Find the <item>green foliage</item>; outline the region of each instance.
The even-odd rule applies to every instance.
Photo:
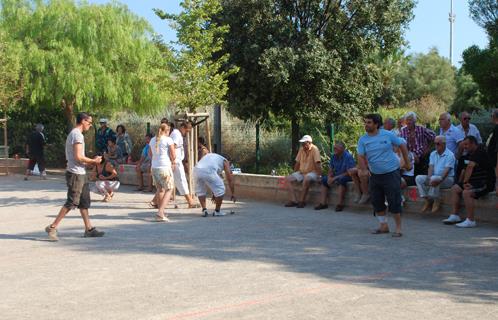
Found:
[[[456,81],[457,91],[456,97],[450,109],[451,112],[457,114],[463,111],[471,112],[480,110],[485,108],[484,107],[481,102],[482,96],[479,90],[477,83],[475,83],[471,75],[465,73],[464,69],[460,69],[457,75]]]
[[[439,55],[437,49],[433,48],[426,54],[416,54],[409,57],[409,62],[399,75],[398,78],[402,83],[405,90],[404,96],[400,100],[402,106],[411,101],[418,100],[426,96],[432,96],[441,102],[447,110],[454,100],[456,92],[455,75],[455,68],[450,64],[449,60]]]
[[[0,29],[0,110],[7,110],[9,106],[12,106],[22,95],[21,61],[22,51],[22,47],[19,42],[13,42],[9,40],[4,31]]]
[[[237,67],[231,66],[222,71],[222,66],[226,64],[229,58],[229,54],[220,54],[223,45],[224,37],[228,32],[228,26],[219,24],[211,19],[222,10],[219,0],[186,0],[180,3],[184,11],[177,15],[166,14],[159,9],[155,9],[156,14],[163,19],[171,20],[173,28],[177,31],[178,44],[181,48],[176,50],[174,63],[172,63],[174,75],[172,85],[174,100],[178,108],[187,111],[195,112],[198,108],[223,103],[228,89],[227,77],[237,72]]]
[[[402,45],[402,31],[410,19],[413,2],[408,0],[360,1],[330,1],[319,0],[307,1],[227,0],[222,2],[223,8],[218,21],[231,27],[225,42],[225,52],[230,53],[230,63],[240,67],[240,71],[229,79],[229,90],[228,97],[230,112],[245,119],[267,118],[270,113],[291,120],[307,119],[332,120],[341,122],[373,108],[382,87],[379,77],[379,69],[371,59],[373,52],[390,52]]]
[[[29,0],[2,0],[0,22],[1,26],[13,40],[22,42],[25,53],[22,57],[26,105],[33,106],[47,102],[53,107],[63,106],[67,120],[71,119],[74,111],[79,110],[104,113],[110,113],[115,110],[132,109],[138,112],[151,112],[163,108],[166,100],[165,80],[168,76],[162,56],[157,47],[151,40],[152,29],[146,21],[131,13],[126,7],[115,2],[103,5],[95,5],[84,2],[77,4],[72,0],[51,0],[47,1]]]
[[[498,2],[495,0],[469,0],[469,7],[470,15],[475,22],[486,30],[490,36],[494,36],[498,35]]]

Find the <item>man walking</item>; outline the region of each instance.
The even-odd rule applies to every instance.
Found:
[[[32,132],[28,139],[26,146],[26,154],[28,155],[29,159],[28,167],[27,167],[24,180],[28,180],[28,176],[32,175],[35,165],[38,164],[38,168],[42,179],[46,179],[45,164],[44,151],[44,147],[46,143],[45,137],[43,133],[44,127],[42,124],[37,124],[34,132]]]
[[[387,198],[388,208],[394,217],[396,224],[396,232],[391,236],[396,237],[401,237],[401,196],[400,183],[401,179],[400,170],[400,162],[394,153],[393,146],[399,147],[403,158],[406,170],[410,170],[412,165],[409,160],[407,147],[403,139],[399,138],[393,133],[379,128],[382,124],[382,117],[378,114],[369,114],[364,117],[364,123],[366,134],[359,139],[357,148],[358,154],[358,162],[360,169],[366,170],[368,164],[371,174],[369,185],[371,200],[376,215],[380,224],[379,228],[372,233],[377,234],[389,233],[389,229],[386,216],[386,208],[385,201]]]
[[[92,125],[92,117],[86,113],[82,112],[77,115],[75,128],[70,132],[66,140],[65,149],[67,163],[67,167],[65,176],[68,189],[66,202],[60,210],[54,222],[45,228],[51,241],[58,241],[57,228],[59,224],[65,216],[71,209],[78,208],[83,219],[85,227],[84,237],[101,237],[105,234],[91,225],[88,209],[91,203],[88,183],[86,174],[85,165],[94,165],[100,163],[103,157],[97,155],[93,160],[85,156],[85,145],[83,133],[90,129]]]

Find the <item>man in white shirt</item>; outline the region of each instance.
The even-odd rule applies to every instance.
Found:
[[[235,201],[234,192],[234,184],[229,161],[225,158],[215,153],[208,153],[198,162],[194,168],[194,175],[196,192],[202,207],[203,216],[207,218],[208,214],[206,203],[207,187],[211,190],[213,194],[216,207],[214,212],[211,214],[214,216],[222,216],[226,214],[220,210],[223,200],[225,192],[225,186],[223,180],[220,175],[223,170],[231,192],[231,199]]]
[[[176,157],[175,162],[176,164],[173,171],[175,186],[179,193],[184,196],[188,204],[188,208],[194,208],[196,207],[191,195],[190,194],[185,172],[185,169],[183,165],[183,161],[185,157],[185,153],[184,138],[192,129],[192,125],[188,122],[182,122],[178,130],[176,128],[170,133],[170,137],[173,141],[175,145]]]
[[[440,115],[439,120],[440,127],[439,131],[439,135],[444,135],[446,139],[446,146],[454,155],[456,160],[459,158],[462,151],[462,147],[458,145],[463,141],[465,137],[461,130],[460,130],[451,123],[451,115],[446,112]]]
[[[459,128],[463,133],[465,137],[470,136],[475,136],[479,144],[482,144],[482,138],[480,134],[479,130],[475,125],[470,123],[471,117],[469,113],[464,111],[460,115],[460,121],[461,123],[457,126],[458,130]]]

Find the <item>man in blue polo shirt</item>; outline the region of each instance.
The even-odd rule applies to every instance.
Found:
[[[355,166],[355,162],[353,157],[346,149],[345,144],[341,141],[337,141],[334,145],[334,152],[330,157],[328,176],[322,176],[321,196],[319,205],[315,207],[315,210],[319,210],[328,208],[327,199],[329,188],[335,185],[339,187],[339,201],[335,208],[337,212],[344,210],[344,200],[348,182],[352,180],[347,171]]]
[[[454,183],[454,176],[455,158],[453,154],[446,146],[446,139],[443,135],[435,137],[435,145],[436,149],[431,153],[430,158],[428,173],[427,175],[418,175],[416,178],[416,183],[420,197],[424,198],[425,202],[421,212],[427,211],[432,205],[432,212],[434,213],[438,211],[440,206],[440,188],[451,188]]]
[[[389,227],[387,222],[385,201],[387,198],[388,208],[395,220],[396,226],[396,232],[391,236],[396,237],[401,237],[401,196],[400,183],[401,179],[400,170],[400,162],[393,150],[393,146],[399,147],[404,161],[405,170],[410,170],[412,165],[409,160],[407,147],[405,142],[393,133],[379,128],[382,124],[382,117],[378,114],[369,114],[364,117],[364,123],[366,134],[359,139],[357,148],[359,168],[365,170],[368,164],[371,174],[369,185],[369,189],[371,197],[371,202],[380,225],[373,233],[378,234],[389,233]]]

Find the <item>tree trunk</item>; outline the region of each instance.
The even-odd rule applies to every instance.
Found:
[[[299,123],[296,117],[291,118],[291,150],[292,148],[291,161],[292,165],[294,165],[294,160],[297,154],[299,147],[299,142],[298,142],[300,138],[299,135]]]
[[[64,98],[61,103],[62,105],[63,110],[66,122],[66,126],[68,134],[72,129],[73,129],[76,123],[75,115],[74,114],[74,100],[69,102],[67,102]]]

